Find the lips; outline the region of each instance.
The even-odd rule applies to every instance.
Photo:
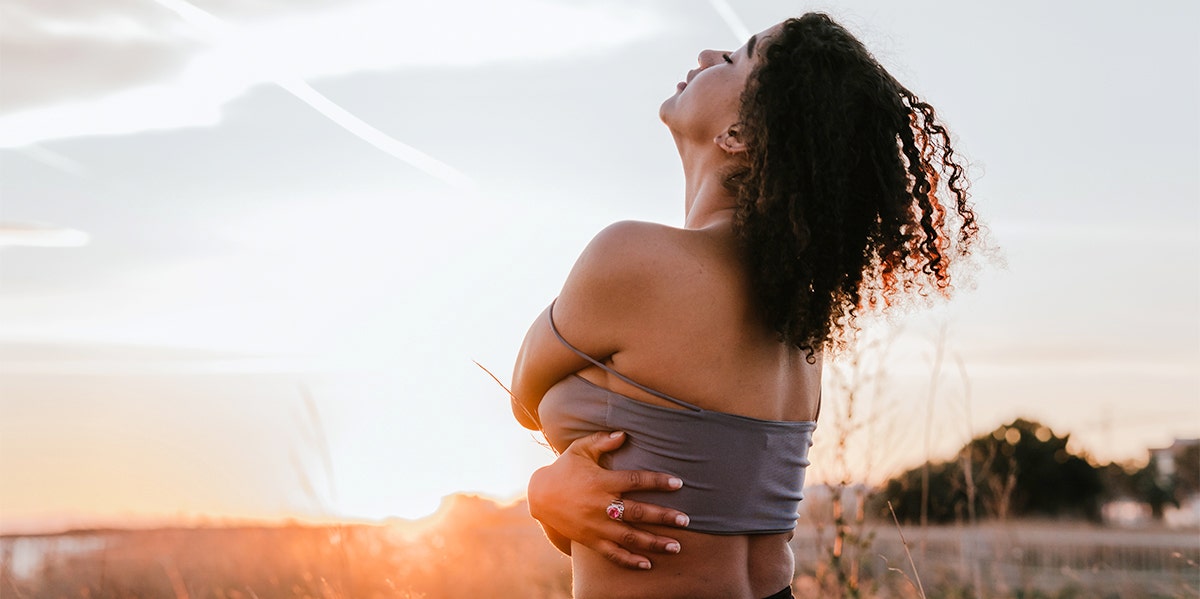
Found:
[[[682,92],[692,80],[701,69],[695,69],[693,70],[689,70],[685,80],[678,83],[677,86],[677,91]]]

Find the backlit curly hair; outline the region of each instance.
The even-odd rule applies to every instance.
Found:
[[[894,79],[852,34],[824,14],[812,13],[786,22],[761,50],[764,54],[741,97],[739,134],[747,146],[748,168],[735,176],[733,184],[738,196],[735,228],[747,251],[753,287],[766,318],[782,339],[808,351],[811,362],[815,351],[842,346],[856,328],[855,320],[862,310],[892,305],[900,296],[946,294],[951,290],[950,259],[968,255],[980,229],[968,198],[964,168],[951,146],[949,134],[931,107]]]

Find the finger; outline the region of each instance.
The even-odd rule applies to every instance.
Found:
[[[641,570],[647,570],[651,568],[651,563],[648,558],[634,554],[617,544],[607,540],[603,540],[598,542],[594,550],[611,562],[619,566],[630,569]]]
[[[672,491],[677,490],[683,486],[683,481],[677,477],[663,473],[640,470],[615,470],[607,474],[611,491],[618,494],[633,491]]]
[[[623,501],[624,509],[621,520],[628,523],[641,523],[658,524],[676,527],[686,527],[690,522],[690,518],[682,512],[652,504],[625,499]]]
[[[674,539],[654,534],[626,524],[614,522],[612,527],[605,528],[602,533],[603,538],[615,542],[623,548],[630,550],[672,554],[679,553],[681,548],[680,542]]]
[[[619,431],[613,432],[601,431],[578,439],[571,443],[564,453],[572,453],[583,456],[595,462],[599,461],[601,454],[613,451],[621,446],[625,439],[624,433]]]

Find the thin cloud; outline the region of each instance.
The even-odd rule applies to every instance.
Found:
[[[59,376],[92,375],[228,374],[237,373],[289,373],[331,371],[331,361],[312,358],[248,355],[231,352],[182,347],[75,341],[0,339],[0,375],[52,375]]]
[[[34,223],[0,222],[0,248],[17,246],[32,247],[78,247],[87,245],[91,237],[85,232],[73,229],[44,224]]]
[[[115,0],[110,2],[11,2],[0,4],[0,53],[4,58],[4,75],[0,79],[0,112],[9,113],[60,103],[78,101],[176,76],[187,64],[190,55],[201,48],[193,40],[181,35],[171,22],[174,16],[141,0],[134,2]]]
[[[327,118],[378,149],[456,187],[473,190],[476,185],[465,174],[421,151],[390,136],[364,121],[312,88],[303,79],[285,76],[273,78],[273,82],[299,99]],[[214,16],[195,7],[184,0],[156,0],[199,29],[215,37],[224,36],[227,30],[223,23]]]
[[[103,375],[136,375],[141,376],[203,374],[276,374],[326,372],[331,369],[322,363],[284,358],[248,358],[223,360],[10,360],[0,363],[0,375],[86,376]]]
[[[385,1],[325,5],[318,9],[247,18],[218,18],[178,0],[160,0],[153,14],[142,10],[126,15],[139,25],[120,25],[130,32],[145,30],[149,22],[161,28],[164,14],[179,22],[165,29],[173,34],[163,41],[130,35],[171,56],[158,66],[135,65],[132,58],[118,60],[95,75],[97,83],[59,94],[0,117],[0,147],[18,147],[48,140],[89,135],[116,135],[175,128],[212,126],[220,122],[222,106],[257,84],[281,81],[305,81],[371,70],[464,67],[506,62],[552,60],[614,48],[648,36],[661,29],[661,19],[647,9],[635,6],[565,5],[542,0],[514,0],[503,4],[478,0],[414,5]],[[121,39],[107,39],[97,33],[103,27],[54,27],[46,24],[56,19],[42,14],[25,14],[20,39],[40,47],[100,49],[121,46]],[[65,75],[54,62],[31,62],[42,68],[11,69],[24,55],[6,53],[6,84],[19,89],[35,78],[48,81]],[[124,77],[104,75],[124,69],[134,74]]]

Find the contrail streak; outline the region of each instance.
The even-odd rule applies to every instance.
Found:
[[[74,160],[63,155],[38,145],[30,145],[19,148],[14,148],[19,152],[23,153],[29,158],[46,166],[57,169],[72,175],[79,177],[83,177],[86,171],[82,164]]]
[[[452,186],[474,192],[476,185],[467,175],[419,150],[392,137],[357,117],[314,89],[300,78],[272,79],[276,84],[342,128],[378,149]],[[224,23],[213,15],[183,0],[153,0],[173,12],[190,24],[208,34],[217,35],[225,28]]]
[[[750,37],[751,33],[738,16],[730,4],[725,0],[710,0],[711,5],[721,18],[729,27],[738,42],[744,42]]]
[[[301,79],[281,80],[273,81],[281,87],[338,125],[380,150],[420,170],[453,186],[473,191],[475,184],[469,177],[456,169],[390,136],[360,119],[315,90]]]

